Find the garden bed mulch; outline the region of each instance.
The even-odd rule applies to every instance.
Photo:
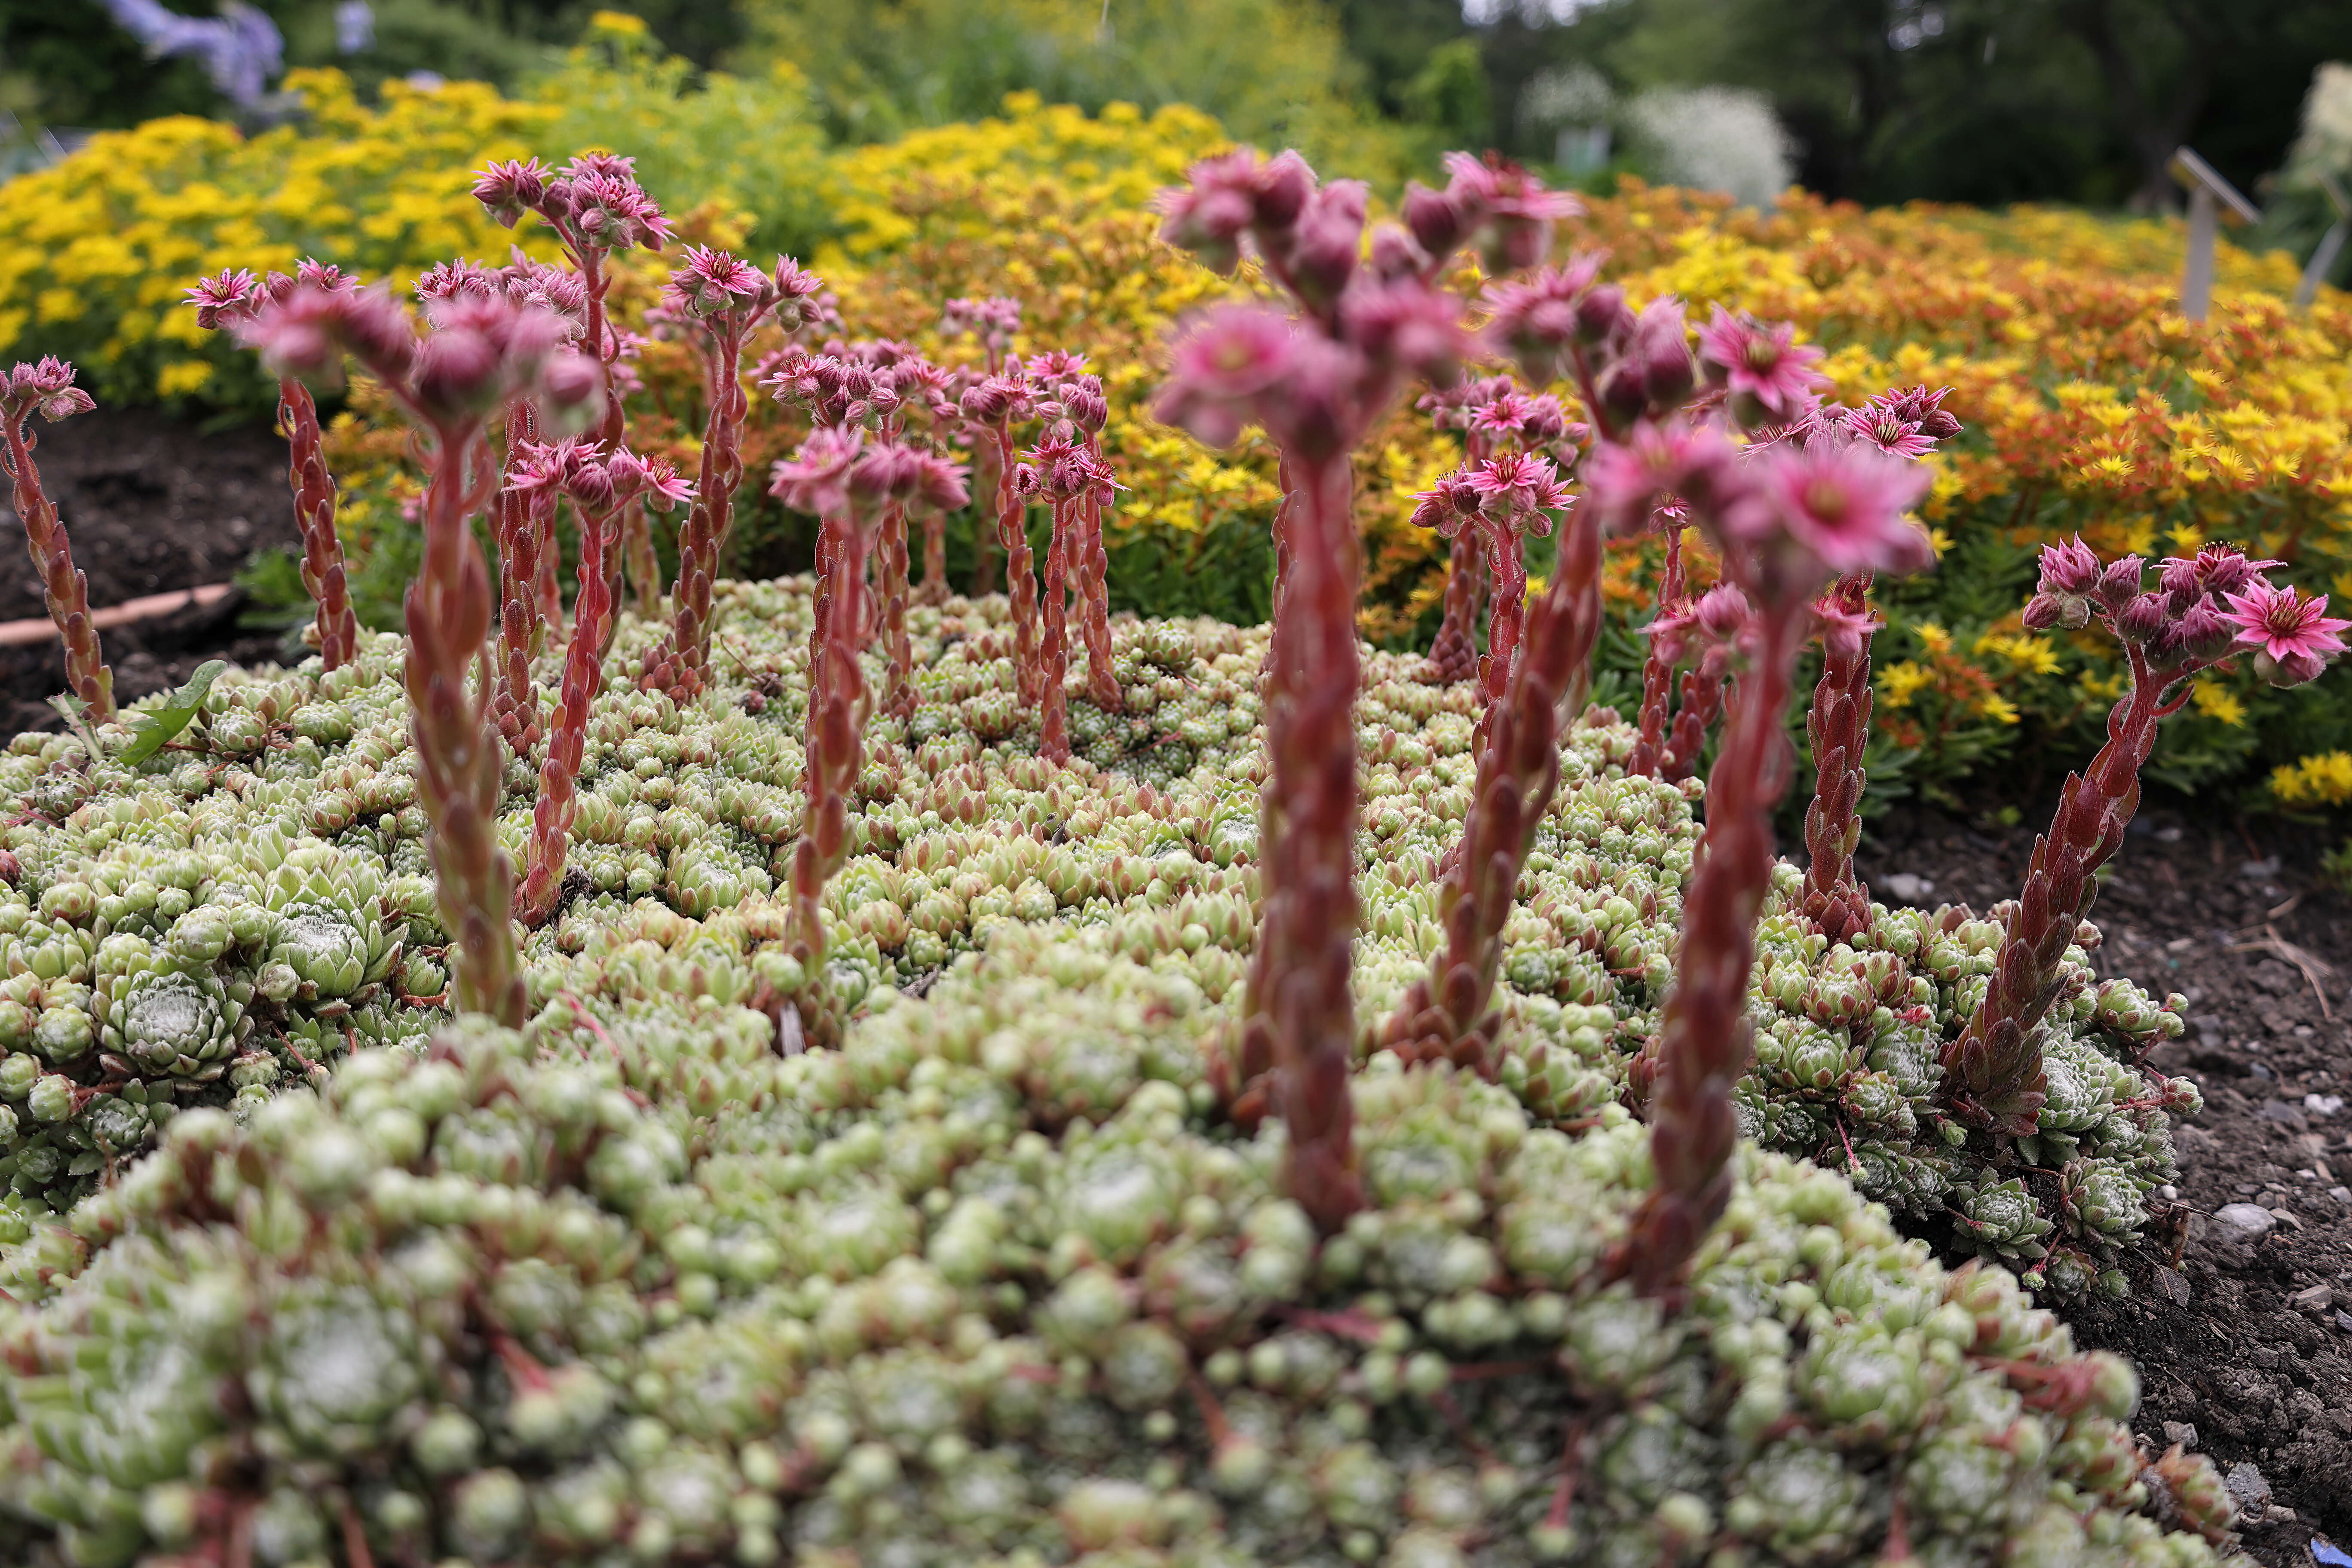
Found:
[[[232,579],[260,549],[298,547],[282,439],[262,426],[205,430],[142,408],[99,409],[57,425],[35,422],[40,441],[34,455],[47,492],[58,507],[93,609]],[[278,658],[278,637],[238,635],[238,595],[201,611],[167,616],[100,633],[121,699],[134,698],[182,680],[205,657],[256,660]],[[10,731],[54,728],[60,721],[46,700],[64,687],[59,647],[53,642],[0,648],[0,720]],[[0,622],[45,616],[40,583],[23,550],[21,531],[5,485],[0,485]]]
[[[2130,1299],[2056,1303],[2084,1345],[2121,1352],[2139,1365],[2146,1393],[2135,1426],[2157,1447],[2179,1441],[2210,1455],[2250,1509],[2245,1544],[2269,1568],[2308,1568],[2314,1532],[2352,1547],[2352,902],[2317,878],[2327,836],[2294,825],[2152,804],[2139,817],[2092,915],[2105,939],[2094,956],[2103,973],[2189,998],[2189,1032],[2158,1049],[2155,1065],[2201,1083],[2206,1110],[2175,1131],[2182,1169],[2169,1237],[2158,1231],[2127,1259]],[[2013,829],[1906,806],[1867,827],[1858,861],[1876,897],[1886,902],[1968,902],[1979,911],[2017,894],[2044,808]],[[1932,890],[1904,884],[1904,877],[1928,879]]]

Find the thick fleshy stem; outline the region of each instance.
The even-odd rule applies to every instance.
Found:
[[[488,711],[488,679],[467,689],[474,666],[485,665],[491,598],[488,566],[469,525],[497,475],[478,423],[436,428],[425,505],[425,551],[420,571],[406,593],[406,677],[421,802],[433,828],[426,840],[443,925],[449,936],[456,1002],[461,1010],[488,1014],[510,1027],[522,1023],[528,1002],[511,927],[514,868],[495,831],[503,795],[503,748]]]
[[[1805,816],[1804,836],[1810,858],[1803,895],[1802,911],[1832,942],[1848,942],[1871,921],[1869,894],[1854,875],[1853,857],[1861,835],[1859,808],[1866,781],[1864,763],[1873,707],[1870,647],[1874,627],[1866,613],[1871,574],[1860,571],[1842,577],[1830,594],[1822,670],[1808,717],[1808,729],[1817,769],[1815,792]]]
[[[2134,684],[2110,712],[2105,742],[2084,773],[2068,775],[2049,833],[2037,837],[2021,898],[2011,916],[1985,994],[1960,1037],[1944,1048],[1948,1096],[1965,1118],[2003,1132],[2030,1133],[2045,1097],[2038,1029],[2058,991],[2063,956],[2096,898],[2096,872],[2119,848],[2139,800],[2138,773],[2153,751],[2160,721],[2189,700],[2190,685],[2152,676],[2139,647],[2126,645]]]
[[[491,707],[503,737],[515,756],[528,758],[536,752],[542,732],[539,694],[532,672],[532,662],[545,646],[546,629],[538,595],[541,538],[551,530],[551,521],[538,515],[540,510],[553,510],[552,493],[507,488],[496,499],[494,512],[500,578],[500,600]],[[509,413],[506,444],[512,454],[536,440],[536,418],[527,404],[518,403]]]
[[[1102,498],[1098,489],[1089,489],[1079,503],[1079,556],[1075,567],[1082,635],[1088,656],[1088,699],[1104,712],[1120,712],[1125,700],[1116,676],[1110,626],[1108,587],[1108,559],[1102,527]]]
[[[1271,668],[1266,721],[1272,774],[1261,837],[1266,891],[1245,1013],[1244,1058],[1267,1060],[1275,1069],[1275,1100],[1288,1132],[1286,1190],[1328,1232],[1361,1206],[1362,1192],[1352,1149],[1352,1107],[1347,1082],[1355,1043],[1349,971],[1359,912],[1353,882],[1357,790],[1353,705],[1360,679],[1355,610],[1359,546],[1352,524],[1350,465],[1345,455],[1294,466],[1297,489],[1286,527],[1294,546]]]
[[[978,511],[982,505],[995,505],[994,499],[1000,494],[1002,458],[998,446],[992,441],[976,439],[973,444],[975,516],[972,572],[970,597],[979,599],[994,592],[997,558],[994,526]]]
[[[279,380],[278,418],[289,443],[289,481],[303,552],[301,576],[317,606],[316,623],[323,668],[334,671],[357,657],[359,625],[349,595],[345,564],[336,528],[337,490],[324,457],[321,433],[314,397],[302,383],[289,376]]]
[[[824,668],[830,647],[829,626],[839,598],[836,577],[848,524],[845,518],[822,518],[814,549],[812,621],[810,638],[808,690],[812,693],[804,715],[803,733],[804,766],[803,789],[813,795],[815,786],[814,761],[822,707],[817,695],[826,689]]]
[[[1066,683],[1068,659],[1067,591],[1076,499],[1056,497],[1052,503],[1052,531],[1045,560],[1038,674],[1041,720],[1040,755],[1049,763],[1061,764],[1069,761]]]
[[[1673,661],[1667,657],[1668,649],[1653,637],[1644,660],[1643,693],[1636,744],[1626,765],[1628,774],[1659,776],[1664,752],[1669,721],[1669,704],[1675,685]],[[1679,608],[1685,593],[1682,555],[1682,525],[1670,521],[1665,530],[1665,548],[1656,596],[1657,614],[1663,617]]]
[[[583,511],[580,518],[579,591],[574,605],[575,634],[566,651],[557,715],[541,764],[526,871],[520,897],[520,914],[527,924],[539,925],[552,913],[560,896],[571,828],[577,810],[576,782],[583,756],[590,710],[603,685],[603,660],[597,654],[606,619],[613,614],[608,567],[615,542],[614,518]]]
[[[1452,684],[1475,674],[1477,657],[1473,635],[1484,584],[1485,561],[1475,534],[1464,529],[1450,541],[1442,623],[1424,662],[1416,673],[1419,679],[1427,684]]]
[[[701,691],[706,677],[712,626],[712,594],[724,537],[732,528],[732,498],[743,474],[739,436],[750,405],[740,381],[740,338],[733,333],[713,333],[705,343],[708,412],[698,479],[697,499],[679,531],[679,568],[673,592],[672,628],[665,656],[648,669],[644,684],[682,700]]]
[[[1044,700],[1038,649],[1038,586],[1026,531],[1027,502],[1015,489],[1014,442],[1008,424],[1000,423],[994,429],[998,477],[995,496],[995,525],[998,542],[1004,552],[1014,639],[1014,664],[1018,696],[1024,703],[1034,704]]]
[[[98,634],[90,623],[85,574],[73,565],[67,531],[43,488],[32,454],[37,440],[26,426],[38,400],[11,397],[0,406],[0,426],[5,426],[5,465],[13,487],[14,506],[26,532],[30,557],[42,580],[46,604],[63,640],[68,685],[93,723],[110,721],[116,716],[110,671],[104,662]],[[69,412],[89,405],[87,395],[79,395],[79,405]]]
[[[1770,814],[1788,784],[1787,744],[1782,727],[1808,609],[1802,596],[1788,595],[1768,601],[1756,616],[1751,660],[1738,686],[1722,749],[1707,780],[1706,843],[1684,898],[1684,930],[1673,985],[1650,1059],[1654,1070],[1651,1145],[1656,1184],[1637,1215],[1619,1264],[1644,1290],[1656,1290],[1675,1279],[1727,1204],[1732,1181],[1730,1159],[1738,1134],[1731,1089],[1748,1064],[1752,1030],[1744,1011],[1758,921],[1774,859]]]
[[[650,620],[659,616],[662,582],[649,514],[642,505],[634,504],[623,510],[622,536],[626,551],[626,570],[640,617]]]
[[[910,601],[908,520],[904,507],[892,507],[884,517],[877,540],[885,648],[888,667],[882,710],[900,719],[911,717],[917,705],[913,681],[913,652],[907,617]]]
[[[547,636],[561,641],[569,636],[560,586],[560,545],[556,532],[555,509],[551,505],[534,508],[531,520],[537,537],[537,574],[536,584],[541,625]]]
[[[803,832],[795,848],[790,878],[794,954],[812,981],[820,976],[827,942],[821,916],[824,888],[847,858],[847,809],[862,762],[861,721],[866,688],[858,657],[866,610],[866,574],[872,531],[845,520],[827,519],[820,530],[832,540],[826,575],[834,590],[822,613],[823,658],[811,685],[808,763],[809,795]]]
[[[946,520],[944,514],[934,512],[924,518],[923,578],[916,595],[916,603],[931,605],[943,603],[949,595],[946,570]]]
[[[1703,654],[1696,668],[1684,672],[1680,679],[1678,705],[1659,763],[1657,776],[1666,782],[1678,784],[1695,776],[1708,734],[1723,708],[1728,677],[1728,651],[1717,647]]]
[[[1574,671],[1588,659],[1600,630],[1599,598],[1584,590],[1600,576],[1601,536],[1597,518],[1572,516],[1567,525],[1556,574],[1532,611],[1527,639],[1504,700],[1495,706],[1463,830],[1464,853],[1453,858],[1438,897],[1446,942],[1427,976],[1415,981],[1387,1025],[1384,1038],[1409,1061],[1444,1059],[1491,1075],[1488,1054],[1501,1016],[1489,1011],[1502,955],[1502,931],[1517,904],[1519,872],[1559,784],[1561,696]]]
[[[1486,544],[1491,591],[1487,652],[1478,662],[1484,694],[1474,742],[1483,752],[1496,712],[1506,700],[1527,616],[1528,584],[1521,524],[1517,519],[1492,520],[1479,530]],[[1558,694],[1565,700],[1565,688]]]

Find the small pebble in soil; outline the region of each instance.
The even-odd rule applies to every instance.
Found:
[[[2199,1439],[2198,1430],[2192,1423],[2168,1420],[2161,1423],[2161,1428],[2168,1441],[2191,1450],[2196,1448]]]
[[[2252,1241],[2269,1233],[2279,1223],[2270,1211],[2255,1204],[2241,1202],[2225,1205],[2214,1214],[2230,1239],[2239,1241]]]
[[[2257,1467],[2250,1461],[2242,1461],[2231,1468],[2225,1478],[2225,1486],[2243,1509],[2250,1512],[2258,1512],[2266,1507],[2272,1495],[2271,1486]]]
[[[1923,906],[1934,894],[1936,886],[1932,879],[1905,872],[1895,872],[1878,879],[1874,887],[1886,896],[1909,906]]]
[[[2342,1110],[2345,1101],[2341,1096],[2310,1093],[2304,1096],[2303,1106],[2305,1110],[2317,1115],[2332,1117]]]
[[[2281,862],[2278,857],[2273,856],[2263,859],[2243,861],[2240,867],[2240,876],[2250,880],[2265,881],[2277,878],[2281,868]]]

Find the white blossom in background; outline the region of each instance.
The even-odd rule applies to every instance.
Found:
[[[1518,113],[1525,129],[1538,133],[1549,132],[1556,141],[1555,162],[1573,173],[1583,173],[1607,163],[1618,100],[1605,79],[1589,65],[1578,63],[1543,70],[1530,79],[1521,96]]]
[[[2315,172],[2341,172],[2352,169],[2352,65],[2326,62],[2318,67],[2303,106],[2302,128],[2287,161],[2290,169]]]
[[[1727,194],[1744,205],[1769,206],[1791,183],[1796,145],[1760,92],[1720,86],[1649,89],[1633,98],[1623,113],[1633,137],[1664,183]]]

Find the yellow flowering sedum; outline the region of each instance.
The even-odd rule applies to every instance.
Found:
[[[2341,750],[2305,757],[2294,763],[2275,769],[2269,783],[2272,793],[2281,802],[2291,805],[2342,806],[2352,804],[2352,753]]]
[[[338,71],[292,71],[286,84],[304,100],[301,120],[247,138],[230,125],[185,116],[153,121],[129,132],[100,133],[72,158],[7,184],[10,236],[0,247],[0,343],[18,355],[57,352],[79,362],[107,402],[206,395],[218,403],[240,400],[225,384],[259,388],[251,355],[200,327],[180,300],[196,277],[232,268],[290,270],[299,258],[315,254],[368,279],[390,277],[403,289],[429,264],[457,255],[503,257],[509,238],[467,198],[472,169],[487,159],[522,155],[551,110],[505,99],[482,84],[452,83],[430,89],[387,83],[380,108],[362,104]]]

